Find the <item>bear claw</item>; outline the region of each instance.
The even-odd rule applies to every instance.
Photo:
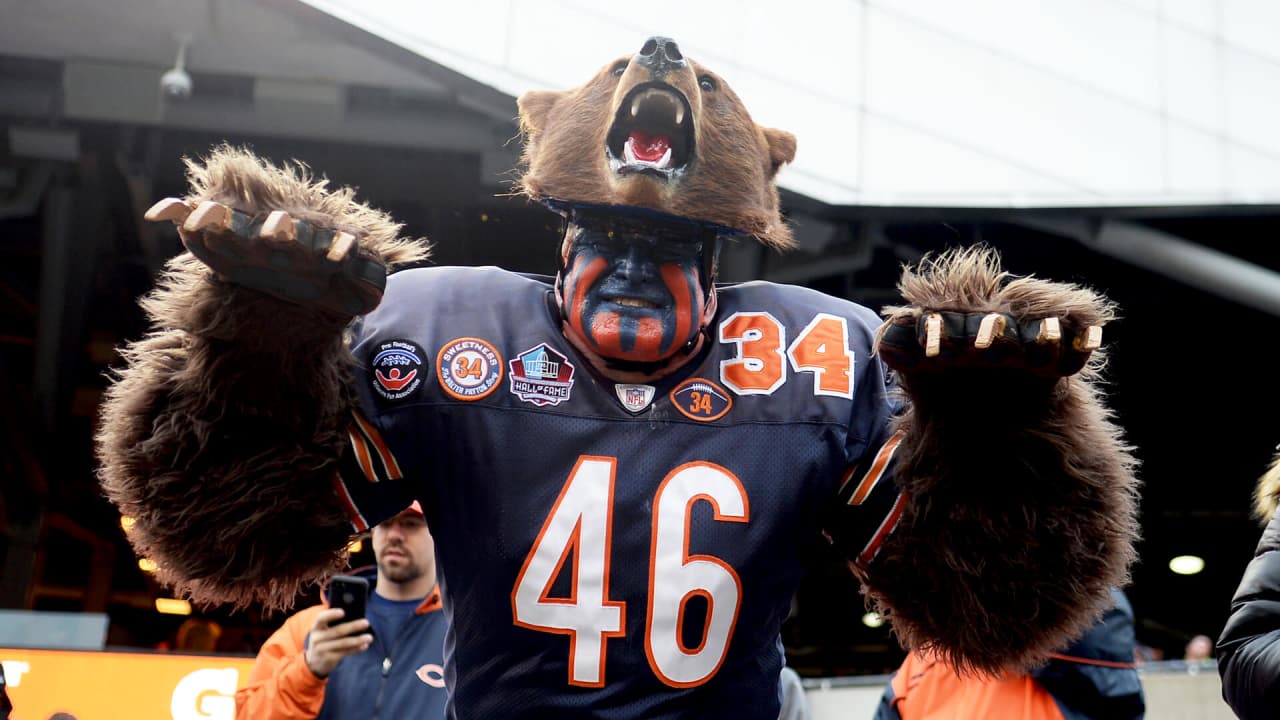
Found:
[[[979,349],[985,349],[990,347],[994,338],[1004,332],[1006,325],[1006,317],[997,313],[988,313],[981,321],[974,343],[975,347]]]
[[[159,201],[146,211],[144,218],[148,221],[156,222],[168,220],[181,225],[192,212],[191,207],[180,198],[170,197]]]
[[[195,210],[190,213],[182,224],[182,228],[188,232],[200,232],[204,231],[227,232],[231,231],[232,213],[231,208],[214,201],[203,201]]]
[[[1102,331],[1102,326],[1089,326],[1079,335],[1073,339],[1073,347],[1076,351],[1083,352],[1090,352],[1101,347]]]
[[[941,351],[941,335],[942,319],[940,314],[936,313],[930,313],[926,318],[925,324],[926,334],[925,357],[935,357],[939,355]]]
[[[1061,339],[1061,330],[1059,318],[1054,317],[1049,317],[1042,320],[1034,342],[1039,344],[1056,343]]]
[[[287,212],[278,210],[270,213],[263,223],[258,237],[276,244],[286,245],[295,241],[297,237],[297,232],[292,218]]]
[[[386,280],[386,268],[381,260],[360,250],[357,237],[350,232],[320,227],[293,217],[286,211],[273,211],[264,218],[252,216],[216,201],[203,201],[194,207],[178,198],[168,198],[153,205],[145,216],[148,221],[173,221],[186,248],[213,271],[222,280],[263,291],[292,302],[318,306],[347,315],[363,314],[379,304]]]

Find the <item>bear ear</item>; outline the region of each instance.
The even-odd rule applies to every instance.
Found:
[[[565,91],[545,90],[532,90],[523,94],[517,101],[521,132],[528,136],[540,134],[544,128],[552,107],[565,95]]]
[[[771,166],[771,176],[776,174],[783,164],[790,163],[794,158],[797,146],[796,138],[792,133],[774,128],[763,128],[764,137],[768,146]]]

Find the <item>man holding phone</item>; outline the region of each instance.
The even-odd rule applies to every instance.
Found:
[[[374,528],[371,537],[377,567],[333,578],[325,590],[325,602],[295,613],[264,643],[247,683],[236,695],[237,720],[384,718],[443,718],[446,696],[443,674],[445,623],[436,581],[434,543],[417,501],[408,508]]]

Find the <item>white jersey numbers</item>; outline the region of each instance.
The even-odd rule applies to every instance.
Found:
[[[708,463],[689,463],[673,471],[660,485],[654,497],[645,646],[651,668],[662,681],[674,687],[691,687],[705,682],[718,670],[728,651],[742,598],[742,588],[737,573],[719,557],[689,554],[690,516],[697,502],[710,503],[715,521],[748,522],[749,502],[740,480],[722,467]],[[601,688],[605,680],[606,641],[625,634],[625,606],[608,598],[611,527],[616,458],[582,456],[572,471],[533,545],[518,576],[512,594],[513,619],[518,627],[569,635],[569,684]],[[706,617],[700,642],[688,647],[683,631],[689,600],[697,595],[705,599]],[[551,587],[563,571],[572,550],[569,597],[550,597]]]
[[[710,502],[717,521],[744,522],[749,520],[747,496],[741,482],[724,468],[708,463],[691,463],[678,469],[666,478],[657,491],[654,504],[647,624],[646,651],[652,669],[666,684],[677,687],[687,687],[699,684],[714,674],[724,660],[736,622],[742,590],[738,574],[722,560],[711,555],[689,555],[690,515],[697,501]],[[694,648],[685,647],[683,628],[687,603],[692,596],[703,596],[708,609],[701,642]]]
[[[849,398],[853,396],[854,353],[849,347],[849,330],[847,318],[820,312],[789,346],[786,341],[786,327],[769,313],[755,312],[736,312],[719,324],[719,339],[721,343],[737,345],[736,358],[721,361],[721,381],[739,395],[772,394],[786,382],[788,363],[794,372],[810,372],[814,374],[814,394]]]
[[[517,579],[512,595],[513,616],[516,626],[570,635],[570,684],[595,687],[604,685],[605,639],[624,634],[624,604],[608,600],[609,556],[616,459],[584,456],[579,460],[546,519]],[[571,595],[567,598],[548,598],[552,584],[561,572],[571,550],[573,554]]]

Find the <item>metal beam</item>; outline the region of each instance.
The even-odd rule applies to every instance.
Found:
[[[73,370],[79,363],[86,305],[106,213],[96,156],[90,154],[81,166],[76,186],[55,182],[48,192],[44,207],[37,333],[35,352],[34,391],[37,418],[44,432],[56,432],[65,412],[72,388],[67,379],[75,377]]]
[[[1074,239],[1093,250],[1176,280],[1209,293],[1280,317],[1280,273],[1183,239],[1172,234],[1129,222],[1110,220],[1099,222],[1077,218],[1025,218],[1015,221],[1020,225]]]
[[[163,99],[159,87],[160,69],[144,66],[72,60],[65,63],[63,79],[63,108],[66,118],[140,125],[216,131],[227,134],[249,134],[466,152],[488,151],[498,145],[495,123],[457,105],[391,111],[353,107],[343,104],[344,87],[323,83],[306,83],[254,77],[254,97],[218,96],[196,90],[189,99],[178,101]],[[511,133],[515,124],[508,119]]]

